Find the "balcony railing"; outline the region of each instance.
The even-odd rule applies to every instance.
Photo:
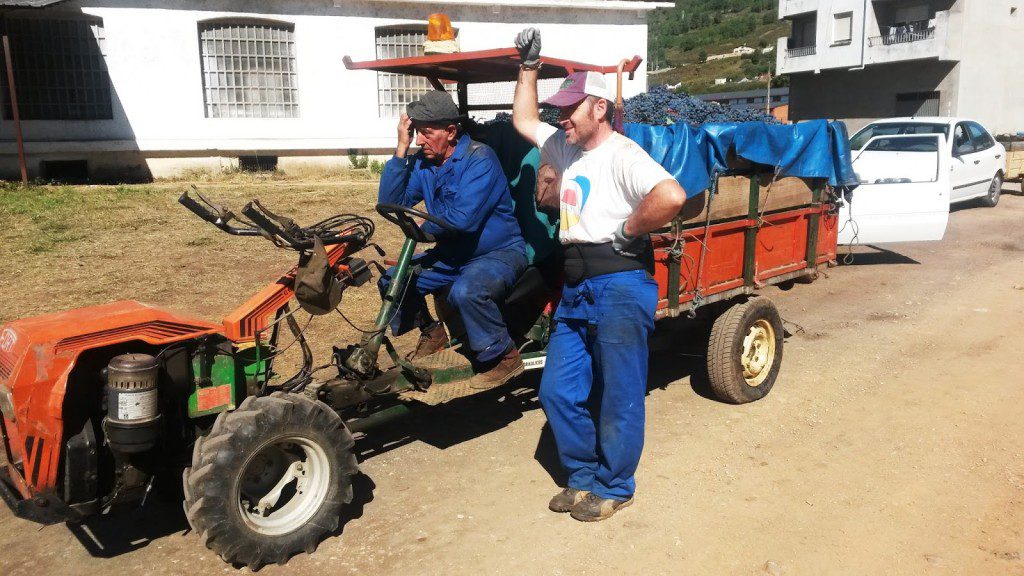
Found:
[[[812,45],[800,47],[787,48],[786,53],[786,57],[791,58],[813,55],[816,54],[816,46]]]
[[[868,41],[869,46],[876,46],[900,44],[926,40],[934,38],[936,30],[934,26],[930,26],[928,21],[919,21],[888,27],[888,31],[879,36],[869,38]]]

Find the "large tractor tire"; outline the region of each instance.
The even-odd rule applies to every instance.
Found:
[[[709,383],[715,395],[722,401],[737,404],[752,402],[766,396],[774,384],[781,366],[784,334],[782,320],[774,304],[768,298],[756,297],[730,307],[716,319],[713,325],[709,341],[707,360]]]
[[[337,529],[342,506],[352,501],[352,479],[358,469],[353,450],[354,440],[338,415],[323,403],[295,394],[274,393],[270,396],[247,398],[234,412],[220,414],[208,435],[197,440],[193,455],[192,467],[185,470],[183,478],[187,519],[204,544],[227,562],[246,565],[255,570],[270,563],[285,564],[292,555],[304,551],[311,554],[323,538]]]

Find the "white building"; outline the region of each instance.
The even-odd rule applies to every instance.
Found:
[[[426,80],[345,69],[343,56],[359,61],[421,54],[429,14],[440,11],[449,15],[463,51],[511,47],[515,34],[528,25],[542,30],[544,55],[604,65],[615,65],[621,58],[647,54],[647,15],[653,8],[673,4],[635,0],[285,0],[273,2],[182,0],[168,3],[155,0],[25,0],[0,3],[0,14],[11,39],[15,79],[30,177],[86,170],[93,179],[145,179],[173,174],[187,168],[221,168],[244,158],[263,157],[283,167],[295,162],[344,163],[350,150],[382,154],[393,147],[396,118],[408,101],[430,87]],[[2,75],[4,121],[0,122],[0,175],[13,179],[18,173],[17,153],[5,71]],[[624,88],[627,96],[646,90],[646,72],[642,66]]]
[[[777,73],[791,75],[791,119],[833,118],[846,120],[853,130],[876,118],[917,115],[963,116],[974,118],[994,132],[1014,132],[1024,130],[1024,76],[1020,69],[1019,49],[1024,36],[1024,0],[779,0],[779,17],[792,22],[792,36],[778,40]]]

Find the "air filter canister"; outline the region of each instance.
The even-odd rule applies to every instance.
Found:
[[[159,435],[161,426],[158,402],[159,361],[149,354],[125,354],[114,357],[108,365],[107,392],[107,416],[104,420],[103,425],[109,447],[120,452],[135,453],[148,450],[154,446]]]

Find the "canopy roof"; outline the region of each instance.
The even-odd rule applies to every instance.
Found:
[[[437,81],[459,82],[470,84],[517,80],[520,61],[517,50],[513,47],[487,50],[392,59],[355,62],[347,56],[342,60],[348,70],[372,70],[425,77]],[[539,72],[539,78],[562,78],[576,71],[595,71],[603,73],[615,73],[618,65],[601,66],[542,56],[543,65]],[[632,75],[642,62],[641,56],[634,56],[623,64],[623,71]]]

